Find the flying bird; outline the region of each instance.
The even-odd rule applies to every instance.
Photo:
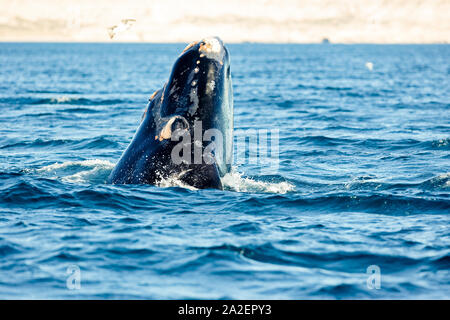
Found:
[[[368,70],[372,71],[373,69],[373,63],[371,62],[366,62],[365,65]]]
[[[120,24],[107,28],[110,39],[113,39],[117,34],[128,30],[136,21],[135,19],[122,19]]]

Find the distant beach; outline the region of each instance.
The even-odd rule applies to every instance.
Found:
[[[226,1],[204,1],[200,0],[184,1],[144,1],[140,0],[122,1],[108,1],[104,0],[90,1],[44,0],[36,1],[18,0],[14,1],[0,0],[1,9],[0,18],[0,41],[45,41],[68,42],[188,42],[203,36],[218,35],[227,43],[257,42],[272,43],[318,43],[322,42],[341,43],[448,43],[450,39],[450,20],[448,16],[450,9],[450,0],[424,1],[393,0],[389,1],[339,1],[321,0],[305,2],[285,0],[245,1],[230,0]],[[136,19],[136,23],[128,30],[110,40],[107,29],[120,23],[122,19]]]

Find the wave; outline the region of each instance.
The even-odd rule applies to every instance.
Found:
[[[46,98],[28,97],[12,97],[0,98],[0,104],[15,105],[34,105],[55,104],[78,105],[110,105],[121,104],[126,103],[131,101],[124,99],[112,99],[92,98],[78,97],[74,96],[62,95],[63,96],[50,97]]]
[[[254,179],[249,177],[245,177],[242,173],[238,172],[236,168],[232,168],[231,172],[226,174],[222,179],[222,182],[225,189],[238,192],[261,193],[271,193],[284,194],[295,190],[295,186],[287,181],[275,182],[271,182],[259,180]]]
[[[352,203],[358,207],[367,201],[373,204],[387,201],[392,205],[406,204],[411,205],[410,201],[416,204],[424,202],[436,205],[435,201],[440,199],[429,199],[423,194],[415,197],[414,193],[428,191],[447,191],[450,187],[450,171],[417,183],[389,183],[381,181],[372,176],[364,177],[357,177],[349,182],[341,184],[332,184],[333,193],[313,199],[308,196],[292,201],[323,201],[327,203]],[[105,182],[110,172],[116,164],[107,160],[91,159],[92,160],[72,161],[51,164],[35,170],[35,172],[43,174],[48,177],[59,179],[64,182],[96,184]],[[280,181],[281,177],[248,177],[233,167],[231,171],[222,178],[222,183],[225,190],[235,192],[284,194],[297,191],[293,183],[284,180]],[[156,185],[163,188],[179,187],[191,190],[197,189],[186,184],[175,176],[171,176],[160,180]],[[393,191],[397,192],[399,190],[410,191],[414,194],[403,197],[399,197],[392,194]],[[374,193],[369,196],[362,194],[358,196],[346,193],[363,192],[367,190]],[[318,187],[316,184],[312,185],[304,183],[311,190]],[[440,205],[445,205],[445,201]]]
[[[43,148],[63,146],[69,146],[75,149],[84,149],[107,148],[118,148],[118,143],[107,138],[107,136],[98,136],[100,137],[89,138],[77,140],[65,139],[57,139],[45,140],[40,138],[30,141],[24,141],[15,143],[11,143],[0,146],[0,149],[32,148]]]
[[[73,140],[54,139],[50,140],[44,140],[39,138],[32,141],[27,142],[23,142],[11,143],[1,146],[0,145],[0,149],[18,148],[39,147],[58,146],[73,142]]]
[[[441,190],[444,191],[450,188],[450,171],[433,177],[429,179],[423,181],[404,183],[387,183],[380,180],[373,176],[365,176],[357,177],[350,182],[344,184],[344,187],[349,190],[375,190],[380,191],[385,190],[397,190],[416,189],[424,191],[437,191]]]
[[[356,142],[356,140],[349,139],[345,138],[333,137],[324,136],[318,135],[320,136],[308,136],[300,137],[301,144],[309,145],[330,146],[339,146],[345,144],[349,144]]]
[[[385,269],[390,272],[395,272],[404,270],[406,266],[411,267],[419,265],[428,260],[427,258],[420,259],[416,259],[404,256],[377,254],[366,251],[361,252],[355,251],[351,252],[343,251],[330,251],[325,254],[321,252],[300,251],[296,251],[285,249],[280,245],[268,242],[258,245],[250,245],[238,246],[231,244],[224,244],[216,246],[204,247],[191,247],[188,249],[199,252],[205,251],[209,253],[219,252],[223,255],[240,255],[250,260],[278,265],[305,267],[313,265],[325,269],[332,269],[340,271],[345,271],[354,270],[355,274],[359,272],[358,268],[362,265],[368,266],[374,264],[382,264],[386,266]]]
[[[397,185],[396,188],[412,188],[404,191],[393,189],[378,190],[371,185],[367,189],[353,188],[349,190],[342,185],[337,185],[337,189],[330,192],[314,191],[314,187],[306,188],[304,192],[299,191],[289,182],[268,180],[267,177],[249,178],[236,171],[222,178],[225,191],[222,197],[217,198],[214,202],[227,204],[227,208],[235,212],[259,212],[260,207],[273,208],[265,210],[268,214],[274,211],[291,213],[296,211],[307,212],[363,212],[397,216],[421,214],[441,214],[450,210],[450,201],[446,192],[430,192],[416,191],[417,188],[439,188],[449,189],[450,174],[441,175],[410,187]],[[173,195],[198,192],[195,188],[186,185],[175,178],[164,179],[157,185],[163,188],[146,185],[106,185],[105,182],[114,165],[111,161],[94,159],[81,161],[71,161],[51,164],[40,168],[9,173],[0,172],[0,198],[11,206],[41,208],[52,206],[89,206],[94,203],[97,208],[111,208],[127,211],[142,209],[165,210],[167,204],[165,200],[168,193]],[[201,194],[208,197],[218,192],[205,190]],[[236,199],[229,191],[243,194]],[[179,215],[190,211],[174,209]],[[149,196],[155,200],[148,202]],[[172,190],[165,191],[165,187]],[[162,193],[164,198],[159,198]]]
[[[272,193],[283,194],[295,190],[295,186],[285,181],[279,182],[271,182],[258,180],[248,177],[244,177],[242,173],[240,173],[233,167],[230,173],[227,173],[221,180],[224,190],[237,192],[256,193]],[[160,187],[180,187],[192,190],[196,190],[196,188],[188,185],[179,179],[177,178],[183,174],[180,174],[162,179],[156,184]]]
[[[100,110],[83,107],[75,107],[73,108],[66,108],[56,111],[59,112],[64,112],[73,114],[74,113],[90,114],[94,113],[98,113],[103,112]]]
[[[431,190],[438,189],[449,189],[450,187],[450,172],[448,172],[432,178],[421,183],[420,185],[426,188]]]
[[[450,210],[450,201],[448,197],[432,195],[425,196],[421,195],[404,195],[400,196],[390,192],[368,191],[354,191],[346,192],[342,190],[328,193],[299,194],[297,193],[288,196],[280,194],[246,198],[233,204],[233,208],[237,211],[244,210],[248,211],[264,207],[268,207],[277,208],[276,212],[290,212],[297,211],[314,213],[333,212],[343,213],[348,212],[363,212],[395,216],[399,216],[421,214],[441,214]],[[276,209],[266,210],[267,213],[272,213]]]
[[[36,172],[48,174],[53,178],[60,179],[65,182],[78,183],[90,183],[92,184],[105,182],[110,172],[114,167],[114,163],[106,160],[94,159],[93,160],[73,161],[69,161],[61,163],[56,163],[37,169]]]
[[[25,92],[35,94],[66,94],[72,95],[76,94],[80,94],[84,93],[82,91],[72,90],[68,90],[64,89],[60,90],[43,90],[27,89],[29,90],[25,90]]]
[[[431,145],[432,147],[441,149],[441,148],[445,150],[450,150],[450,138],[446,138],[442,139],[434,140],[431,142]]]
[[[66,182],[77,183],[86,183],[93,184],[105,182],[111,170],[114,168],[115,164],[107,160],[93,159],[92,160],[74,161],[69,161],[61,163],[56,163],[34,170],[38,173],[41,173],[53,178]],[[244,175],[233,168],[231,172],[227,174],[221,179],[225,190],[238,192],[257,193],[269,193],[284,194],[295,190],[294,185],[286,181],[277,182],[263,181],[248,177],[244,177]],[[163,188],[174,187],[179,187],[191,190],[197,189],[186,184],[175,176],[171,176],[160,180],[156,185]]]
[[[427,140],[423,141],[415,139],[400,139],[394,140],[373,138],[365,139],[353,139],[341,137],[334,137],[318,135],[319,136],[305,136],[299,137],[301,144],[319,146],[339,146],[352,145],[356,147],[361,147],[375,149],[399,150],[412,148],[426,150],[450,150],[450,138],[444,138],[432,140]],[[361,129],[353,128],[353,130],[359,130]]]

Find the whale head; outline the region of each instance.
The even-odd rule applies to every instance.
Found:
[[[197,42],[190,43],[183,51],[175,62],[169,79],[161,92],[161,117],[174,119],[171,125],[171,129],[188,128],[192,137],[199,138],[197,132],[201,132],[203,138],[206,133],[209,137],[212,133],[220,151],[216,155],[216,160],[221,176],[230,170],[232,153],[233,115],[233,98],[229,52],[219,37],[209,37]]]
[[[230,107],[224,105],[232,100],[230,64],[228,51],[219,38],[215,37],[206,38],[198,42],[193,42],[186,47],[176,61],[174,65],[169,79],[164,89],[161,113],[163,117],[174,114],[183,115],[188,119],[192,119],[205,121],[204,125],[212,120],[210,115],[222,112],[221,107]]]
[[[158,178],[175,177],[188,184],[200,188],[222,188],[220,177],[230,171],[232,158],[233,122],[233,97],[230,68],[230,60],[228,51],[221,40],[215,36],[190,44],[185,48],[175,62],[168,80],[162,89],[155,91],[151,96],[140,125],[127,149],[108,178],[109,183],[157,183]]]

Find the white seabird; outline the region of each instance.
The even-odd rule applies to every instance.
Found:
[[[110,39],[113,39],[117,34],[125,31],[129,29],[136,21],[135,19],[122,19],[120,24],[107,28]]]

